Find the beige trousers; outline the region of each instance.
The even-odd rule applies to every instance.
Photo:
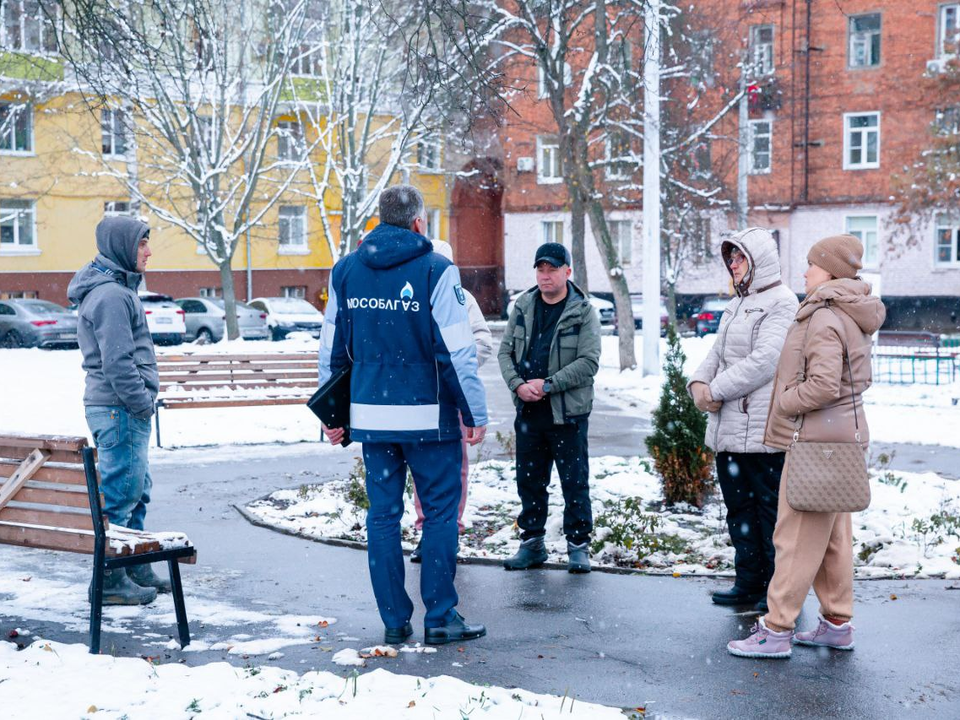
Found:
[[[790,507],[786,498],[786,481],[789,458],[788,452],[780,483],[777,520],[773,537],[775,548],[775,572],[767,591],[769,610],[764,619],[766,623],[784,628],[793,629],[811,585],[819,599],[821,614],[849,620],[853,612],[853,572],[852,513],[797,512]]]

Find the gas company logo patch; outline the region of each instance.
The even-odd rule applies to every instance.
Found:
[[[399,299],[356,297],[347,298],[347,307],[351,309],[366,309],[396,311],[409,311],[418,312],[420,308],[419,302],[414,300],[414,289],[410,283],[406,282],[399,294]]]
[[[465,305],[465,297],[464,292],[460,284],[454,285],[454,290],[457,300],[461,305]]]

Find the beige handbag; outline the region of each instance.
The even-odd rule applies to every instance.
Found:
[[[844,359],[850,376],[855,425],[855,442],[803,442],[798,439],[803,422],[803,415],[799,418],[787,458],[786,499],[792,509],[803,512],[858,512],[869,507],[871,496],[865,449],[861,443],[852,370],[848,352],[844,346]]]

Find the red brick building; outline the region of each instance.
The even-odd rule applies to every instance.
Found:
[[[904,327],[926,322],[945,328],[957,325],[960,308],[960,220],[937,216],[932,223],[912,228],[917,242],[909,248],[901,241],[891,244],[891,176],[915,161],[929,141],[929,130],[939,111],[957,119],[960,97],[945,97],[928,77],[940,71],[960,26],[960,3],[932,0],[700,0],[695,13],[714,34],[712,81],[720,88],[737,87],[739,57],[746,52],[756,69],[751,91],[749,141],[749,222],[777,230],[786,282],[801,292],[806,251],[813,242],[828,234],[850,232],[861,236],[867,250],[864,269],[880,277],[882,295],[891,303],[891,317]],[[569,217],[564,186],[556,180],[549,146],[555,128],[546,101],[537,97],[537,70],[532,61],[528,71],[529,92],[515,100],[500,139],[503,150],[503,208],[505,235],[505,284],[510,290],[531,284],[530,257],[539,241],[559,237],[569,245]],[[609,215],[627,235],[620,240],[629,284],[639,290],[642,258],[639,202],[610,205]],[[715,256],[688,266],[678,285],[681,292],[693,294],[724,291],[727,279]],[[714,159],[736,150],[739,124],[736,110],[723,120],[709,150]],[[605,277],[588,230],[588,266],[592,290],[605,291]],[[733,215],[720,214],[707,228],[706,244],[716,249],[721,231],[736,223]],[[929,314],[904,315],[904,308],[939,307],[937,320],[923,320]],[[724,180],[736,196],[735,164]],[[635,45],[638,60],[642,41],[638,27]]]

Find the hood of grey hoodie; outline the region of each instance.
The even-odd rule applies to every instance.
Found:
[[[79,304],[92,289],[106,283],[117,282],[133,290],[139,286],[143,274],[136,272],[137,256],[140,241],[149,234],[149,226],[137,219],[125,216],[104,218],[98,225],[96,231],[96,244],[99,251],[94,260],[79,270],[69,284],[67,294],[70,301]]]

